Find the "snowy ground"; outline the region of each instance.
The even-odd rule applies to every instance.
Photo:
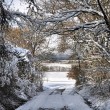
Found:
[[[75,84],[75,80],[69,79],[67,77],[67,72],[45,72],[44,75],[44,82],[45,80],[44,85],[46,84],[50,84],[48,83],[54,82],[59,83],[57,82],[62,83],[66,83],[67,85],[67,83],[71,84]],[[47,81],[47,82],[46,83],[46,81]]]
[[[44,87],[45,91],[40,93],[40,94],[36,96],[25,104],[16,109],[17,110],[43,110],[47,108],[55,110],[61,110],[61,108],[66,108],[63,110],[92,110],[89,106],[85,104],[83,98],[79,95],[76,93],[73,94],[75,95],[70,95],[71,91],[73,91],[75,82],[74,80],[68,80],[66,76],[66,73],[57,73],[53,72],[55,73],[45,73],[49,75],[47,75],[48,80],[46,81],[44,81]],[[62,92],[62,96],[61,94]],[[52,78],[54,79],[51,79]],[[63,90],[65,91],[62,91]]]

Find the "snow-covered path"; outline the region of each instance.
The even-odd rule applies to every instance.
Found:
[[[92,110],[89,106],[85,104],[83,98],[81,96],[76,93],[73,95],[70,94],[70,93],[72,89],[73,88],[67,88],[62,94],[62,96],[58,90],[61,90],[59,89],[51,90],[47,90],[41,93],[37,96],[36,96],[30,101],[16,109],[17,110],[41,110],[39,109],[43,110],[45,107],[45,109],[48,108],[50,109],[61,110],[59,109],[64,108],[64,106],[67,108],[69,108],[69,110]],[[65,110],[66,110],[68,109],[63,109]]]
[[[89,106],[85,104],[83,99],[79,94],[75,93],[72,96],[71,91],[73,94],[74,90],[73,91],[74,87],[75,81],[71,80],[67,80],[67,78],[65,72],[63,76],[63,73],[54,73],[56,74],[52,73],[52,74],[49,73],[48,79],[47,83],[45,80],[44,85],[44,87],[45,91],[40,93],[40,94],[36,96],[25,104],[16,109],[17,110],[46,110],[44,109],[49,110],[61,110],[63,107],[63,110],[92,110]],[[62,91],[62,95],[61,96],[61,91]],[[58,74],[62,74],[61,76]],[[65,90],[63,91],[61,90]],[[52,79],[53,78],[55,79]]]

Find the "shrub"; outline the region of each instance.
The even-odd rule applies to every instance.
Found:
[[[85,82],[85,75],[83,70],[82,70],[77,66],[72,66],[71,69],[67,75],[68,78],[75,79],[76,81],[76,85],[79,85]]]

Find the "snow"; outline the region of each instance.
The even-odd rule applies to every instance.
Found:
[[[27,95],[22,92],[17,90],[15,90],[15,92],[19,98],[26,100],[28,100],[27,96],[25,96]]]
[[[68,106],[68,108],[70,108],[72,110],[93,110],[87,106],[84,102],[84,101],[81,96],[77,95],[79,94],[71,95],[67,93],[69,92],[62,94],[64,95],[57,94],[49,95],[51,92],[51,90],[47,90],[49,91],[42,92],[39,96],[34,97],[33,99],[17,109],[15,110],[38,110],[40,108],[53,108],[57,110],[58,110],[64,107],[64,106]]]
[[[110,100],[106,101],[102,109],[103,110],[110,110]]]
[[[36,96],[29,101],[25,104],[16,109],[17,110],[39,110],[39,108],[52,108],[56,110],[60,110],[62,108],[67,107],[72,110],[92,110],[89,106],[85,104],[83,98],[78,94],[74,92],[74,95],[70,93],[74,90],[75,82],[75,80],[70,80],[66,77],[66,73],[64,72],[53,72],[52,74],[52,71],[49,75],[49,73],[46,73],[48,79],[49,79],[48,81],[44,81],[44,85],[45,91],[40,93],[40,94]],[[60,93],[62,89],[65,89],[62,95]],[[60,77],[60,73],[61,75],[63,77]],[[51,81],[50,79],[53,77],[53,78]],[[62,79],[64,80],[61,80]]]
[[[82,88],[79,92],[79,93],[83,98],[87,100],[91,103],[91,107],[95,109],[96,107],[96,110],[110,110],[110,100],[109,96],[107,97],[97,95],[99,94],[95,95],[91,94],[91,86],[86,86]]]
[[[72,81],[72,82],[74,81],[67,78],[67,73],[69,72],[46,72],[44,73],[45,77],[46,78],[50,81],[61,81],[59,82],[64,81],[64,82],[69,81],[69,82]]]
[[[8,51],[16,55],[17,58],[18,56],[19,60],[25,60],[23,61],[29,62],[29,59],[27,55],[29,55],[30,54],[31,56],[30,50],[29,52],[29,50],[18,47],[14,47],[14,46],[9,44],[9,46],[7,43]]]
[[[21,4],[20,0],[15,0],[11,1],[9,0],[4,1],[6,2],[11,10],[17,10],[24,13],[28,13],[27,12],[28,3],[27,5],[26,2],[22,1],[22,3]],[[11,5],[10,6],[10,4],[11,4]]]
[[[71,68],[71,64],[67,64],[55,63],[42,63],[42,64],[47,66],[50,67],[54,66],[55,68],[55,66],[60,67]]]

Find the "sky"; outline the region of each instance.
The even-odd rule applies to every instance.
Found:
[[[23,2],[21,4],[20,0],[5,0],[8,5],[10,5],[11,4],[10,9],[15,10],[19,10],[21,12],[26,13],[27,12],[27,8],[28,6],[25,2],[21,1]],[[13,3],[11,3],[11,2],[12,2]]]

